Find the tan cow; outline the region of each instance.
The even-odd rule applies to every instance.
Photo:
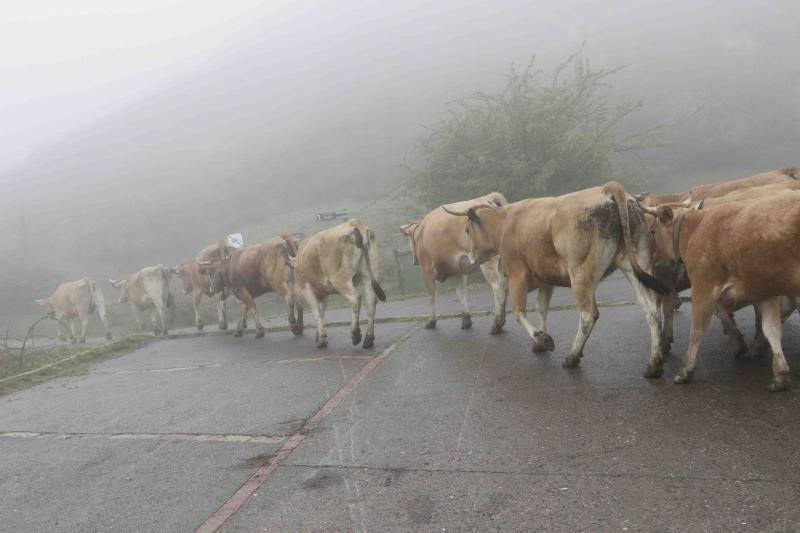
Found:
[[[683,264],[674,264],[654,256],[654,276],[672,291],[659,297],[663,316],[664,340],[664,351],[668,352],[673,341],[673,317],[675,307],[673,303],[679,292],[690,288],[691,284]],[[767,185],[737,189],[723,196],[707,198],[695,204],[695,209],[701,208],[705,210],[733,202],[750,200],[800,189],[800,181],[796,180],[788,181],[784,181]],[[719,311],[718,315],[723,323],[725,333],[729,335],[736,356],[738,357],[748,352],[748,347],[731,314]],[[766,350],[768,343],[760,327],[761,319],[758,307],[754,305],[756,313],[756,338],[749,350],[751,355],[760,354]],[[797,306],[793,298],[785,297],[782,301],[782,317],[787,318]],[[648,226],[652,228],[656,218],[647,216]],[[677,208],[686,206],[681,203],[665,205]]]
[[[106,339],[111,340],[111,335],[107,324],[104,299],[102,292],[96,285],[95,281],[89,278],[84,278],[77,281],[63,283],[59,285],[54,293],[49,297],[36,300],[36,303],[46,308],[48,315],[55,319],[57,336],[64,341],[68,338],[73,342],[85,342],[88,317],[96,311],[102,322]],[[74,318],[78,317],[82,327],[80,336],[76,336]],[[69,329],[62,332],[61,327],[64,321],[69,321]]]
[[[168,334],[167,321],[167,308],[172,305],[172,295],[170,289],[170,281],[173,271],[161,265],[144,268],[127,279],[116,280],[109,278],[109,282],[120,291],[119,303],[128,303],[139,328],[143,329],[139,313],[152,309],[153,332],[156,336]]]
[[[735,180],[696,186],[683,193],[668,195],[653,195],[648,192],[641,193],[634,196],[646,207],[655,207],[666,204],[685,203],[690,203],[712,198],[720,197],[737,190],[784,182],[788,180],[800,180],[800,167],[794,166],[789,166],[779,169]]]
[[[368,310],[367,334],[364,338],[363,348],[374,347],[374,324],[377,299],[385,302],[386,296],[377,279],[379,272],[378,244],[373,232],[358,219],[351,219],[346,222],[313,235],[301,243],[295,263],[294,273],[297,286],[312,310],[317,321],[316,345],[320,348],[327,346],[327,336],[324,326],[324,317],[328,295],[339,292],[351,303],[352,314],[351,323],[351,340],[355,346],[362,340],[359,319],[363,290]]]
[[[493,291],[495,304],[495,318],[491,331],[492,335],[500,333],[505,323],[505,312],[507,292],[506,281],[500,270],[498,256],[480,265],[471,263],[468,258],[469,250],[469,240],[463,230],[463,223],[437,207],[418,221],[413,221],[401,226],[400,231],[407,237],[415,264],[420,266],[420,274],[430,295],[430,313],[425,327],[429,329],[436,327],[436,282],[441,283],[453,276],[459,276],[460,281],[456,291],[462,310],[462,329],[468,329],[472,326],[471,315],[467,299],[467,289],[468,275],[479,267]],[[451,210],[464,211],[474,206],[488,203],[498,206],[507,205],[507,201],[501,193],[495,192],[475,199],[447,205]]]
[[[507,277],[514,315],[533,341],[533,351],[551,351],[554,347],[553,339],[547,334],[547,313],[554,286],[570,287],[580,314],[580,325],[572,347],[564,362],[565,367],[579,366],[584,346],[599,315],[595,297],[596,286],[607,275],[619,268],[631,284],[644,311],[651,333],[651,356],[645,375],[653,376],[662,374],[661,329],[654,290],[662,292],[667,289],[646,272],[651,263],[650,239],[640,210],[634,198],[626,193],[620,184],[611,182],[604,185],[556,197],[529,199],[498,208],[487,204],[459,212],[444,208],[454,214],[467,216],[466,229],[471,241],[470,258],[483,263],[498,254]],[[527,292],[539,288],[537,311],[540,316],[540,329],[535,329],[526,316]]]
[[[200,267],[200,263],[224,259],[232,254],[235,248],[226,245],[224,241],[221,240],[206,247],[197,254],[196,258],[173,268],[173,272],[180,277],[183,287],[184,294],[191,296],[195,317],[196,328],[202,330],[204,325],[200,316],[200,303],[203,296],[211,298],[217,293],[211,292],[211,280],[207,273]],[[224,290],[219,292],[219,301],[217,305],[218,321],[219,330],[227,330],[226,301],[227,294]]]
[[[800,296],[800,264],[797,253],[800,246],[800,191],[788,191],[782,194],[720,205],[712,209],[695,210],[665,206],[646,209],[658,219],[655,229],[655,238],[659,255],[666,260],[684,263],[692,286],[692,318],[689,345],[683,367],[675,378],[675,383],[689,383],[695,371],[699,345],[716,307],[730,314],[742,305],[755,304],[761,312],[763,331],[773,352],[773,379],[770,390],[786,390],[790,383],[790,372],[781,347],[781,295]]]
[[[214,293],[226,291],[233,293],[242,304],[242,314],[235,335],[239,336],[243,334],[248,312],[252,314],[256,327],[256,339],[264,336],[265,330],[259,318],[254,298],[273,291],[286,301],[288,309],[288,317],[292,332],[297,336],[303,333],[303,315],[302,306],[296,302],[291,264],[297,250],[297,241],[289,235],[282,235],[270,239],[260,244],[247,246],[237,249],[226,259],[199,263],[202,269],[210,269],[211,275],[210,291]]]

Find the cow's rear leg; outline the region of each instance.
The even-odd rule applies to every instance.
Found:
[[[71,332],[68,327],[64,326],[62,320],[57,317],[54,320],[54,325],[58,339],[64,342],[71,341],[73,337]]]
[[[668,293],[656,298],[660,307],[663,319],[662,334],[662,353],[669,353],[674,340],[673,328],[675,308],[675,300],[680,298],[674,290]]]
[[[365,283],[365,293],[368,316],[367,331],[362,347],[368,349],[373,347],[375,338],[374,331],[375,318],[376,314],[377,296],[371,285]]]
[[[435,312],[437,294],[436,281],[430,277],[425,277],[424,281],[430,297],[430,309],[428,318],[425,325],[425,329],[432,329],[436,328],[437,323],[436,310]]]
[[[221,294],[217,305],[218,323],[218,328],[223,331],[228,329],[227,316],[227,311],[226,300]]]
[[[599,316],[599,311],[596,304],[594,290],[594,286],[590,280],[583,279],[578,275],[571,275],[572,290],[576,305],[579,311],[579,325],[577,333],[570,351],[563,363],[564,368],[573,368],[578,367],[583,356],[583,349]]]
[[[290,286],[286,292],[282,295],[287,305],[288,319],[292,333],[297,336],[303,334],[302,311],[302,307],[297,304],[295,294],[293,288]]]
[[[511,298],[512,313],[517,321],[523,328],[533,342],[533,349],[535,352],[536,342],[535,338],[537,331],[530,322],[527,317],[526,307],[527,303],[528,286],[527,281],[523,276],[511,276],[508,280],[509,293]]]
[[[361,294],[349,279],[346,283],[333,283],[334,287],[340,294],[346,298],[351,305],[351,321],[350,325],[351,331],[351,338],[353,345],[358,345],[362,339],[362,335],[359,322],[362,299]]]
[[[779,391],[788,390],[791,382],[790,375],[790,369],[785,358],[782,347],[781,338],[782,330],[781,301],[781,297],[772,297],[757,304],[762,316],[762,321],[763,333],[769,343],[773,353],[773,382],[769,385],[769,390],[774,391]]]
[[[160,336],[162,332],[159,322],[158,317],[158,311],[154,308],[151,313],[151,319],[153,331],[154,336]]]
[[[197,291],[192,294],[192,300],[193,308],[195,315],[195,320],[196,328],[200,331],[202,331],[204,327],[200,314],[200,308],[201,292]]]
[[[490,334],[495,335],[501,333],[506,321],[506,308],[508,291],[507,284],[507,279],[500,269],[499,256],[495,256],[493,259],[481,265],[481,269],[485,278],[489,284],[493,292],[495,308],[495,313],[494,322]]]
[[[262,338],[265,334],[265,329],[258,316],[255,300],[246,288],[242,288],[235,294],[242,304],[243,308],[243,325],[246,319],[247,313],[249,310],[253,317],[256,329],[255,338]]]
[[[533,340],[533,352],[552,352],[555,348],[554,340],[547,332],[547,319],[551,298],[555,287],[548,285],[544,285],[539,288],[537,298],[537,313],[539,316],[539,330],[534,333]]]
[[[326,296],[318,297],[310,286],[306,286],[301,289],[301,293],[311,309],[317,322],[316,344],[317,348],[323,348],[327,346],[327,335],[324,328],[324,319]]]
[[[658,302],[658,294],[644,286],[637,278],[628,261],[625,260],[617,264],[634,290],[638,301],[644,312],[650,332],[651,339],[650,358],[643,376],[647,378],[657,378],[663,375],[664,349],[665,342]],[[638,257],[640,265],[646,265],[648,261],[646,257]],[[669,311],[674,311],[674,300],[668,302],[673,308]]]
[[[81,325],[81,333],[77,341],[81,343],[86,343],[86,335],[88,323],[88,314],[84,312],[79,312],[78,315]]]
[[[674,383],[684,384],[692,381],[697,362],[697,357],[701,340],[713,316],[716,303],[711,293],[704,292],[702,293],[695,287],[692,292],[692,320],[689,338],[689,343],[683,366],[674,378]]]
[[[462,320],[461,329],[466,330],[472,327],[471,313],[469,307],[467,299],[467,293],[468,275],[462,274],[460,278],[458,286],[456,288],[457,297],[461,306],[462,314]]]
[[[98,316],[99,316],[103,326],[106,340],[112,340],[112,336],[108,326],[106,314],[105,303],[103,295],[99,288],[95,288],[94,293],[94,297],[96,309]]]
[[[757,305],[754,305],[756,320],[756,334],[752,345],[747,355],[754,356],[764,355],[769,347],[769,343],[766,338],[763,332],[761,313]],[[781,321],[785,322],[797,308],[797,301],[795,297],[782,296],[780,300],[780,305]]]
[[[748,347],[743,336],[736,323],[732,312],[716,307],[715,309],[715,313],[723,325],[724,332],[728,337],[735,357],[738,359],[748,351]]]

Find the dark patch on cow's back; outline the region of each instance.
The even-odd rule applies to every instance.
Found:
[[[576,224],[578,229],[586,231],[597,231],[601,237],[611,240],[617,240],[622,238],[622,228],[618,209],[616,203],[611,198],[607,201],[587,208],[584,212],[578,219]]]
[[[644,215],[637,203],[634,199],[628,199],[628,214],[631,233],[635,241],[639,233],[644,227],[646,230]]]

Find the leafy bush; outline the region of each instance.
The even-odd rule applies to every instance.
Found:
[[[410,192],[430,206],[484,194],[491,190],[499,190],[512,200],[526,197],[555,195],[616,179],[628,184],[637,183],[636,179],[619,164],[619,156],[624,153],[633,154],[657,145],[662,127],[631,133],[620,133],[619,124],[641,106],[641,102],[611,103],[608,94],[610,78],[620,69],[593,69],[578,51],[561,64],[546,81],[535,67],[533,58],[522,72],[511,65],[504,90],[493,95],[480,92],[448,104],[449,115],[420,142],[421,164],[411,168]]]

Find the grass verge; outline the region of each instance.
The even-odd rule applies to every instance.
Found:
[[[16,359],[0,359],[0,396],[27,388],[36,384],[59,377],[78,375],[86,372],[90,364],[122,355],[130,352],[154,340],[152,335],[126,335],[119,339],[99,346],[91,347],[72,345],[59,345],[34,349],[26,352],[24,361],[21,366]]]

